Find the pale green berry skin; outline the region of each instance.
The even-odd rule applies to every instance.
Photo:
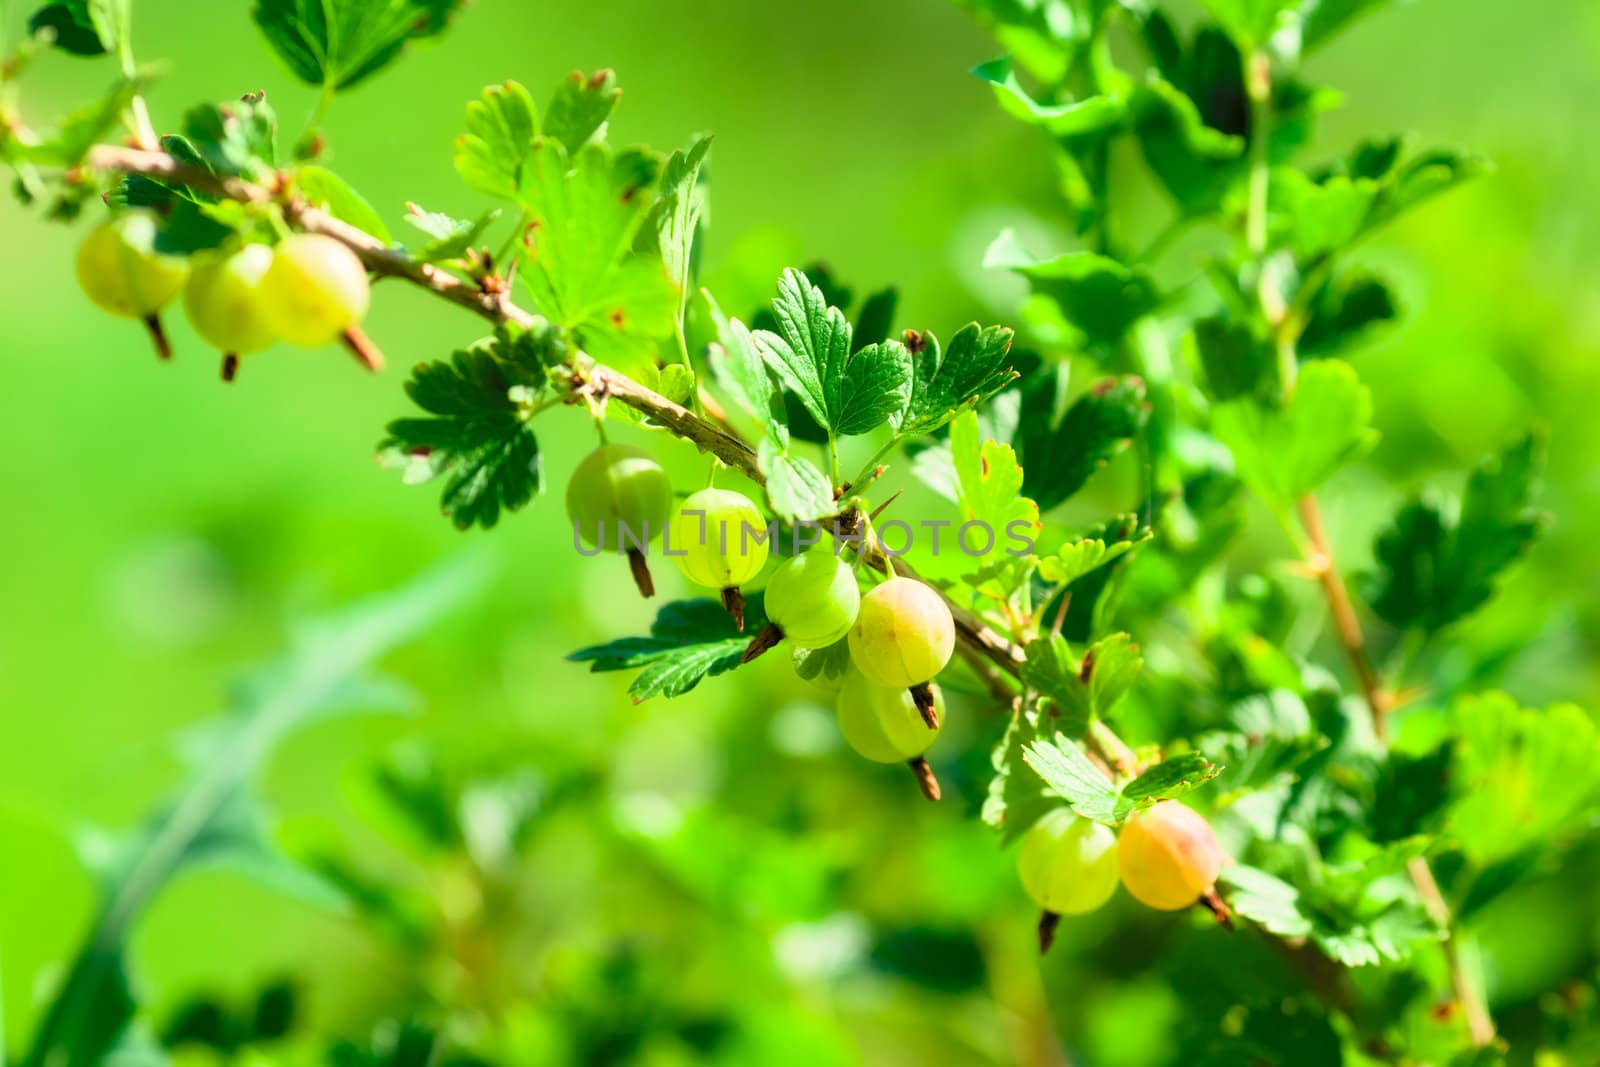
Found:
[[[751,580],[760,572],[769,555],[765,519],[752,501],[736,491],[708,488],[691,495],[683,501],[670,523],[668,548],[679,568],[692,583],[714,589],[735,588]]]
[[[801,648],[813,649],[826,647],[845,637],[856,618],[860,603],[860,594],[853,570],[825,546],[819,546],[786,561],[772,575],[765,592],[765,608],[768,618],[780,628],[784,639]]]
[[[852,749],[865,758],[880,763],[904,762],[921,755],[931,746],[942,728],[929,728],[910,694],[903,688],[885,688],[874,684],[860,673],[852,671],[848,674],[840,688],[836,704],[836,716],[841,733]],[[940,723],[944,722],[944,703],[941,691],[934,687],[933,696]]]
[[[80,286],[92,302],[102,310],[119,317],[144,318],[153,315],[170,302],[182,289],[188,274],[187,260],[156,252],[154,246],[159,227],[154,215],[141,211],[131,211],[116,216],[98,226],[87,235],[78,250],[75,267]]]
[[[304,347],[317,347],[331,343],[364,319],[370,303],[370,286],[365,269],[358,257],[341,242],[321,234],[296,234],[282,240],[274,250],[273,261],[260,286],[260,313],[276,335],[292,344]]]
[[[191,273],[184,294],[185,311],[196,332],[209,344],[225,353],[248,354],[267,348],[277,338],[261,312],[260,286],[274,259],[273,250],[265,245],[249,244],[227,256],[197,265]]]
[[[673,511],[673,489],[667,473],[655,459],[641,449],[625,445],[606,444],[589,453],[576,467],[566,489],[567,513],[582,540],[590,546],[617,552],[634,548],[660,537]]]
[[[1097,910],[1111,898],[1119,883],[1116,834],[1108,827],[1077,816],[1067,809],[1057,809],[1044,816],[1024,834],[1018,856],[1018,873],[1025,891],[1042,909],[1062,915],[1079,915]]]
[[[877,685],[889,688],[908,688],[931,680],[947,665],[953,652],[955,641],[954,621],[948,608],[933,588],[913,579],[896,576],[863,595],[858,616],[848,635],[852,659],[862,674]]]

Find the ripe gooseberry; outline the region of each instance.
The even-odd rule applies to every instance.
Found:
[[[740,492],[709,487],[686,497],[669,524],[666,549],[688,579],[696,584],[721,590],[723,602],[742,631],[744,624],[744,599],[738,587],[757,575],[768,558],[769,550],[765,522],[757,506]]]
[[[223,376],[231,381],[239,355],[252,353],[267,347],[277,338],[262,314],[259,293],[262,280],[274,261],[272,249],[262,244],[249,244],[228,255],[199,264],[191,273],[184,294],[185,310],[197,333],[207,342],[225,354]]]
[[[819,546],[786,561],[772,574],[765,591],[765,608],[770,624],[750,642],[741,660],[748,663],[781,640],[788,640],[800,648],[813,649],[824,648],[844,638],[855,620],[860,604],[860,595],[854,573],[829,547]]]
[[[568,483],[566,495],[567,513],[579,538],[592,547],[625,552],[640,593],[647,598],[655,593],[643,550],[664,528],[672,512],[673,496],[672,485],[664,469],[648,453],[632,446],[605,444],[590,452],[579,464]]]
[[[888,688],[909,688],[930,727],[937,723],[937,711],[928,695],[927,683],[944,668],[953,653],[955,638],[954,623],[950,610],[936,591],[916,579],[894,577],[863,595],[858,616],[848,635],[850,652],[855,665],[873,683]]]
[[[187,260],[155,251],[158,224],[154,215],[144,211],[129,211],[113,217],[90,231],[78,249],[75,266],[78,282],[89,299],[102,310],[120,317],[144,319],[163,359],[171,354],[156,314],[181,291],[188,273]]]
[[[1128,818],[1122,829],[1117,855],[1120,878],[1132,896],[1149,907],[1161,910],[1178,910],[1189,906],[1211,891],[1227,857],[1212,828],[1203,817],[1178,801],[1162,801]]]
[[[370,302],[370,286],[365,268],[356,254],[338,240],[324,235],[303,233],[289,236],[276,245],[270,269],[266,272],[259,289],[261,315],[279,337],[292,344],[314,348],[335,341],[363,320]]]
[[[1043,910],[1058,914],[1076,915],[1094,911],[1106,903],[1114,893],[1118,882],[1116,835],[1107,826],[1076,816],[1070,809],[1060,808],[1045,815],[1024,834],[1018,856],[1018,873],[1025,891]]]

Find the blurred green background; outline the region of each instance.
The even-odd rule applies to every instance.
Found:
[[[576,999],[573,959],[631,944],[644,959],[641,1000],[693,1008],[749,1000],[744,1037],[810,1063],[1033,1062],[1050,1002],[1084,1063],[1142,1062],[1121,1022],[1144,1018],[1158,1043],[1164,988],[1140,981],[1086,984],[1098,932],[1079,923],[1038,976],[1030,955],[1032,917],[1002,855],[973,817],[984,786],[981,752],[996,723],[955,716],[951,747],[981,756],[941,770],[948,801],[925,806],[897,772],[860,764],[835,740],[822,697],[774,661],[671,702],[632,707],[617,676],[592,676],[560,660],[572,648],[643,629],[650,617],[621,568],[573,564],[558,495],[484,533],[459,534],[438,517],[432,488],[406,488],[372,459],[384,422],[404,412],[403,368],[473,340],[480,327],[458,312],[392,284],[378,287],[370,328],[392,368],[372,379],[337,352],[274,351],[249,360],[232,389],[176,315],[177,361],[160,366],[135,327],[96,314],[71,281],[75,237],[0,202],[0,445],[8,486],[0,540],[0,943],[6,1028],[14,1044],[91,915],[92,885],[70,845],[88,826],[127,827],[176,777],[173,736],[215,709],[234,668],[275,651],[295,615],[386,587],[475,542],[500,565],[491,590],[392,663],[424,699],[418,718],[339,719],[299,734],[273,762],[267,785],[290,839],[334,840],[381,872],[409,869],[363,808],[366,770],[396,744],[431,737],[449,754],[512,753],[556,777],[603,769],[599,793],[546,823],[526,861],[519,940],[497,946],[514,986]],[[397,225],[406,200],[461,216],[481,209],[449,164],[464,105],[486,83],[516,77],[541,97],[569,70],[615,67],[625,91],[612,140],[671,149],[702,129],[716,132],[705,268],[725,307],[745,313],[766,297],[783,263],[824,261],[858,291],[899,284],[902,327],[1013,319],[1017,292],[978,268],[984,246],[1005,225],[1021,226],[1043,249],[1066,233],[1045,152],[966,70],[997,52],[984,31],[944,0],[817,0],[803,5],[724,0],[479,0],[447,35],[338,101],[326,124],[332,163]],[[1491,610],[1458,634],[1527,703],[1600,697],[1592,651],[1600,626],[1600,422],[1592,414],[1600,389],[1600,6],[1568,0],[1527,8],[1486,0],[1423,0],[1362,23],[1309,70],[1347,94],[1319,135],[1329,154],[1362,134],[1402,129],[1489,155],[1498,171],[1387,232],[1360,255],[1399,280],[1406,316],[1356,361],[1376,393],[1383,438],[1371,465],[1404,486],[1444,479],[1538,419],[1551,429],[1550,535]],[[311,1028],[353,1035],[407,1002],[418,975],[357,924],[220,873],[189,877],[160,900],[138,935],[135,959],[157,1015],[203,991],[241,995],[281,973],[298,974]],[[259,43],[243,5],[139,0],[138,53],[171,65],[150,98],[158,127],[171,128],[189,104],[264,89],[290,131],[314,103]],[[52,55],[30,76],[27,109],[40,120],[69,108],[111,73],[82,60]],[[1353,568],[1393,497],[1354,474],[1331,497],[1335,534]],[[579,412],[541,420],[549,483],[557,489],[592,438]],[[1542,982],[1539,928],[1522,926],[1530,974],[1498,974],[1501,990]],[[661,445],[682,481],[702,465],[686,446]],[[1194,270],[1180,246],[1169,269]]]

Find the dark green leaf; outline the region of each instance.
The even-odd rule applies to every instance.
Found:
[[[1215,402],[1231,401],[1243,397],[1253,397],[1261,401],[1269,401],[1280,393],[1276,355],[1272,342],[1257,331],[1251,324],[1231,318],[1211,317],[1196,321],[1193,328],[1193,341],[1206,393]]]
[[[1388,4],[1390,0],[1305,0],[1303,7],[1302,52],[1309,53],[1323,45],[1357,19]]]
[[[115,48],[117,42],[109,33],[103,34],[91,16],[89,0],[64,0],[64,2],[50,3],[36,11],[28,23],[30,33],[37,34],[47,29],[54,33],[54,46],[72,54],[91,57],[105,54]]]
[[[1007,230],[991,246],[985,256],[985,266],[1009,269],[1027,279],[1034,293],[1054,301],[1067,321],[1083,335],[1086,344],[1108,349],[1115,346],[1134,323],[1161,305],[1161,297],[1152,276],[1141,267],[1129,267],[1113,259],[1089,252],[1070,252],[1047,261],[1036,261]]]
[[[568,660],[591,663],[591,671],[604,672],[644,668],[628,688],[635,704],[659,694],[670,698],[692,690],[705,677],[718,675],[736,668],[752,634],[766,624],[759,593],[747,599],[745,633],[738,630],[725,608],[719,602],[705,599],[669,603],[659,612],[648,637],[618,639],[601,645],[587,647],[569,654]]]
[[[184,132],[189,144],[215,173],[258,178],[272,171],[276,160],[276,117],[262,94],[251,94],[234,103],[219,105],[202,105],[190,110],[184,117]]]
[[[1243,171],[1244,137],[1207,125],[1193,100],[1169,81],[1152,77],[1136,94],[1134,104],[1136,130],[1146,162],[1181,209],[1188,215],[1196,216],[1215,212],[1220,206],[1225,193]]]
[[[1126,634],[1118,633],[1106,637],[1089,648],[1081,661],[1073,659],[1066,641],[1058,637],[1042,637],[1028,643],[1021,675],[1026,684],[1055,703],[1061,715],[1057,725],[1068,736],[1081,738],[1092,720],[1102,719],[1134,683],[1143,665],[1137,647]]]
[[[413,400],[433,417],[399,419],[389,424],[387,437],[378,448],[391,464],[404,467],[408,483],[446,476],[441,500],[444,511],[458,528],[493,527],[503,511],[514,511],[527,504],[543,485],[538,442],[528,422],[526,410],[543,378],[542,367],[516,355],[505,339],[494,339],[456,353],[450,360],[417,365],[405,388]]]
[[[870,294],[863,302],[856,316],[853,335],[853,345],[856,350],[888,340],[892,331],[898,300],[898,292],[893,286]]]
[[[947,350],[942,350],[937,337],[930,332],[908,336],[913,373],[910,400],[904,411],[890,417],[899,437],[924,436],[941,427],[963,411],[977,407],[1003,389],[1018,376],[1007,359],[1014,332],[1005,327],[980,328],[975,322],[962,328],[952,339]]]
[[[1332,279],[1318,290],[1310,303],[1309,318],[1297,346],[1301,358],[1317,358],[1340,354],[1346,349],[1367,339],[1374,330],[1397,319],[1400,312],[1395,296],[1383,281],[1367,274],[1351,274]]]
[[[1094,473],[1127,448],[1145,425],[1150,415],[1143,381],[1134,377],[1103,379],[1075,401],[1057,426],[1045,421],[1024,419],[1019,431],[1020,456],[1025,474],[1022,490],[1038,502],[1041,512],[1048,512],[1078,492]]]
[[[792,267],[784,272],[773,307],[779,331],[761,331],[755,335],[763,357],[778,379],[797,396],[814,419],[837,437],[864,434],[903,410],[910,396],[912,371],[910,354],[898,341],[887,341],[852,352],[852,327],[838,308],[828,304],[821,289]]]
[[[1172,799],[1188,793],[1216,777],[1223,770],[1200,753],[1190,752],[1165,760],[1141,774],[1123,787],[1122,797],[1137,807],[1144,807],[1162,800]]]
[[[711,146],[711,138],[706,136],[698,139],[687,152],[675,150],[663,167],[659,185],[659,197],[638,237],[641,249],[656,254],[664,261],[668,272],[683,293],[687,293],[692,279],[697,238],[706,208],[706,193],[701,181],[702,170]]]
[[[1457,510],[1447,510],[1441,502],[1415,500],[1398,513],[1392,525],[1380,533],[1373,549],[1378,570],[1367,579],[1367,594],[1375,612],[1395,626],[1434,632],[1472,613],[1491,597],[1498,575],[1529,550],[1547,524],[1546,516],[1532,508],[1532,499],[1543,462],[1542,437],[1531,433],[1501,455],[1485,461],[1471,473]]]
[[[294,74],[310,85],[340,90],[352,87],[397,59],[410,41],[439,34],[464,0],[256,0],[251,15],[265,38]]]

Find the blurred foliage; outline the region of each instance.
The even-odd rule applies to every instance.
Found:
[[[518,516],[495,540],[498,579],[470,612],[444,620],[388,660],[427,710],[408,720],[327,719],[286,738],[258,786],[283,818],[228,824],[261,832],[312,875],[330,909],[202,864],[156,898],[132,943],[131,984],[147,1007],[110,1063],[1340,1063],[1342,1026],[1256,933],[1152,914],[1125,900],[1067,929],[1041,970],[1012,868],[974,816],[989,788],[989,750],[1006,725],[961,701],[936,759],[948,800],[929,810],[905,785],[842,753],[818,690],[777,671],[718,680],[670,703],[632,708],[618,686],[562,665],[577,645],[645,630],[623,575],[552,565],[568,545],[553,509]],[[1595,119],[1600,19],[1577,1],[1528,19],[1500,4],[1423,1],[1353,24],[1344,47],[1319,50],[1335,19],[1369,5],[1316,4],[1307,80],[1346,90],[1343,110],[1316,89],[1280,86],[1274,160],[1305,141],[1340,161],[1312,182],[1274,172],[1274,236],[1308,256],[1354,236],[1449,165],[1340,154],[1372,129],[1421,128],[1495,160],[1496,173],[1363,244],[1312,296],[1304,355],[1339,351],[1358,365],[1381,435],[1366,465],[1339,475],[1341,509],[1329,517],[1340,545],[1370,544],[1379,635],[1430,695],[1397,723],[1397,747],[1309,809],[1361,804],[1373,853],[1332,856],[1312,898],[1284,899],[1282,879],[1304,875],[1288,851],[1251,858],[1256,916],[1327,944],[1347,944],[1353,922],[1394,944],[1418,933],[1414,917],[1353,890],[1422,831],[1456,834],[1470,859],[1441,869],[1474,939],[1514,1062],[1592,1063],[1600,1055],[1600,872],[1577,701],[1597,705]],[[1034,95],[1085,37],[1064,0],[967,4],[997,23],[1015,65],[962,74],[994,44],[943,4],[665,4],[602,19],[578,4],[477,5],[432,41],[453,4],[376,4],[394,17],[335,64],[302,4],[257,5],[285,68],[227,7],[142,2],[140,50],[173,59],[153,104],[269,90],[279,115],[312,111],[341,165],[387,216],[407,197],[470,219],[487,205],[461,195],[447,170],[461,105],[488,81],[554,82],[569,67],[619,66],[629,86],[625,140],[676,141],[685,122],[718,130],[706,274],[739,314],[762,305],[780,266],[825,257],[842,278],[899,286],[902,318],[1009,320],[1027,284],[1028,340],[1095,375],[1157,292],[1188,302],[1214,239],[1156,226],[1168,209],[1225,211],[1248,133],[1234,47],[1221,32],[1180,25],[1156,33],[1163,78],[1067,109]],[[96,888],[67,841],[85,824],[129,826],[186,773],[169,740],[190,733],[225,670],[277,643],[282,619],[389,586],[457,547],[420,495],[401,493],[364,458],[398,391],[285,355],[250,367],[248,390],[219,393],[209,367],[182,361],[157,373],[64,286],[70,248],[32,216],[0,205],[6,359],[14,366],[0,441],[13,459],[13,505],[0,535],[0,1027],[14,1055],[40,1030],[44,1005],[72,984],[60,963],[96,916]],[[1308,639],[1291,629],[1299,589],[1270,573],[1281,547],[1269,531],[1230,550],[1251,571],[1198,647],[1168,640],[1147,684],[1121,705],[1138,742],[1204,730],[1201,747],[1225,771],[1209,786],[1217,806],[1365,741],[1302,654]],[[1143,425],[1133,385],[1076,394],[1059,419],[1024,419],[1015,444],[1040,502],[1087,486],[1063,521],[1126,507],[1139,466],[1108,433],[1108,469],[1051,471],[1052,438],[1082,424]],[[1034,138],[1091,144],[1120,122],[1155,175],[1115,238],[1162,254],[1147,274],[1088,253],[1038,260],[1025,252],[1104,232],[1089,164],[1057,169]],[[1483,611],[1427,646],[1407,635],[1415,620],[1452,621],[1477,605],[1440,599],[1431,576],[1456,567],[1470,590],[1475,567],[1520,553],[1531,526],[1516,451],[1455,492],[1435,488],[1539,419],[1550,445],[1541,505],[1560,519]],[[1124,581],[1127,612],[1162,603],[1245,519],[1231,493],[1201,479],[1180,486],[1195,533]],[[1460,1022],[1436,1011],[1414,975],[1357,972],[1366,1028],[1443,1063]],[[405,363],[460,348],[459,321],[402,293],[379,293],[378,338]],[[1247,399],[1261,385],[1260,337],[1197,328],[1192,345],[1204,373],[1255,367],[1231,386]],[[64,114],[83,100],[82,60],[40,56],[30,105]],[[117,34],[69,5],[50,17],[85,51],[117,50]],[[1305,470],[1264,449],[1256,482],[1292,491]],[[1208,698],[1159,684],[1174,667],[1213,663]],[[564,472],[576,457],[578,417],[549,437],[544,462]],[[62,125],[60,159],[111,125],[108,113]],[[1211,3],[1237,37],[1270,5]],[[1441,811],[1438,778],[1453,766],[1476,793]],[[1064,552],[1052,582],[1110,581]],[[1283,814],[1241,805],[1238,831],[1269,825]],[[336,108],[290,75],[352,91]],[[1055,392],[1019,398],[1019,411],[1057,413]],[[981,271],[985,245],[1004,226],[1017,234]],[[663,450],[677,472],[700,469],[686,446]],[[1079,542],[1126,545],[1138,522]],[[1064,634],[1105,632],[1069,612]],[[1500,685],[1520,699],[1458,695]]]

